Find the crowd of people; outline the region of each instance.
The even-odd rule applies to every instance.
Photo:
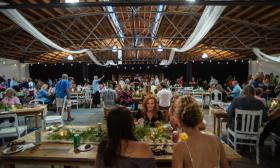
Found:
[[[148,145],[142,142],[137,141],[133,132],[133,127],[134,123],[148,125],[152,127],[156,126],[158,122],[169,122],[174,129],[180,128],[189,135],[189,141],[178,143],[174,146],[173,161],[173,167],[210,167],[228,167],[223,148],[219,140],[215,137],[203,134],[199,131],[205,128],[205,123],[203,123],[203,114],[201,107],[193,97],[189,95],[182,95],[178,92],[187,85],[193,89],[202,88],[206,91],[211,92],[217,90],[222,93],[223,101],[231,103],[227,110],[228,114],[228,127],[233,129],[235,121],[235,109],[246,110],[263,110],[265,116],[263,120],[264,128],[260,138],[260,145],[264,145],[264,141],[269,136],[270,131],[280,136],[280,105],[270,109],[269,102],[275,99],[278,104],[280,103],[280,85],[278,82],[278,77],[272,74],[266,75],[260,72],[254,76],[250,76],[246,82],[240,83],[233,77],[228,77],[225,84],[220,83],[213,77],[208,81],[196,81],[194,78],[186,84],[183,77],[178,78],[174,85],[167,79],[160,80],[157,76],[150,78],[141,77],[136,75],[133,79],[125,79],[121,78],[117,81],[103,81],[104,77],[94,76],[91,84],[87,81],[82,84],[76,84],[73,78],[69,78],[67,74],[63,74],[61,78],[53,81],[49,79],[45,82],[38,80],[33,81],[31,78],[19,82],[14,79],[6,81],[4,77],[0,77],[0,89],[5,93],[0,103],[13,105],[23,103],[29,98],[32,99],[36,98],[51,104],[55,101],[60,113],[62,108],[64,99],[67,99],[66,105],[68,114],[67,120],[71,121],[74,119],[71,115],[71,92],[82,92],[87,89],[91,90],[94,107],[99,107],[103,102],[104,108],[111,108],[107,117],[108,139],[99,144],[98,155],[96,164],[100,167],[106,167],[116,165],[115,167],[131,167],[128,165],[141,165],[142,168],[144,162],[147,167],[155,167],[154,157]],[[128,107],[132,110],[137,110],[137,103],[133,100],[136,98],[142,99],[142,106],[133,119],[129,112]],[[18,98],[16,92],[23,92],[25,96]],[[214,154],[209,157],[204,156],[210,152]]]

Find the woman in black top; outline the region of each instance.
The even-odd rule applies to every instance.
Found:
[[[134,135],[133,130],[134,126],[133,123],[133,119],[130,112],[127,108],[123,107],[117,107],[113,109],[108,113],[107,124],[107,133],[108,131],[107,140],[102,141],[99,145],[96,160],[96,168],[131,168],[135,167],[148,168],[155,168],[156,166],[155,160],[153,155],[148,145],[143,142],[137,141]]]
[[[146,126],[147,125],[151,125],[149,126],[154,127],[156,126],[156,122],[159,122],[163,120],[163,116],[161,112],[159,110],[158,112],[158,107],[156,98],[152,96],[147,96],[143,101],[142,107],[142,111],[139,111],[135,116],[139,123],[144,122]]]

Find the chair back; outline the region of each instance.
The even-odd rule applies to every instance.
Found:
[[[29,104],[33,104],[36,105],[40,104],[44,104],[44,101],[40,99],[34,99],[30,101]]]
[[[18,122],[17,115],[14,113],[4,113],[0,114],[0,120],[5,121],[0,124],[0,129],[9,128],[15,128],[15,132],[16,132],[18,136],[20,134],[18,128]],[[14,121],[13,123],[7,122],[9,123],[6,123],[6,119],[8,122],[10,118],[11,120],[13,117]]]
[[[214,89],[211,93],[211,101],[220,102],[222,102],[222,92],[216,89]]]
[[[199,99],[203,99],[203,90],[193,90],[192,92],[192,96],[195,98]]]
[[[84,98],[87,99],[91,99],[91,93],[92,93],[91,89],[87,88],[86,87],[83,91],[84,95]]]
[[[235,132],[241,134],[245,134],[258,135],[259,133],[259,129],[261,125],[262,115],[263,111],[261,110],[245,110],[235,109]]]
[[[65,96],[63,102],[63,104],[61,114],[62,119],[63,119],[64,113],[66,106],[67,100],[67,96]],[[70,106],[69,108],[71,108]]]

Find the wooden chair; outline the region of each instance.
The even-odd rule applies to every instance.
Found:
[[[256,111],[246,110],[235,109],[235,123],[234,130],[229,129],[228,127],[228,132],[227,139],[229,144],[233,145],[235,151],[236,149],[237,151],[237,146],[238,144],[242,145],[255,146],[256,150],[256,161],[259,166],[259,143],[260,131],[262,116],[263,111],[261,110]],[[230,137],[231,135],[233,138],[233,142]],[[237,120],[241,118],[241,121]]]

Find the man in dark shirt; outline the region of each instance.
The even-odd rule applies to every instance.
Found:
[[[235,115],[235,111],[236,109],[245,110],[260,110],[264,109],[264,104],[259,100],[254,97],[255,95],[255,90],[253,86],[248,85],[246,86],[245,86],[243,90],[244,96],[239,97],[234,100],[228,108],[227,110],[228,116],[229,117],[228,124],[230,129],[234,130]],[[241,121],[241,118],[238,118],[238,121]]]

